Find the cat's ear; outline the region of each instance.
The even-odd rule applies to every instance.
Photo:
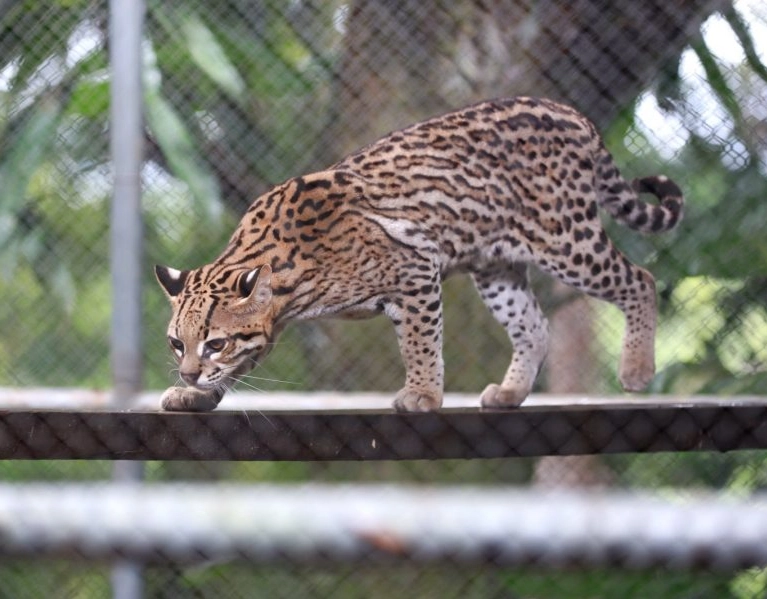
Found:
[[[272,270],[270,265],[266,264],[262,266],[243,273],[238,279],[237,284],[237,291],[242,298],[234,304],[234,311],[240,313],[254,313],[264,311],[270,304],[272,297],[271,278]]]
[[[171,300],[179,294],[183,288],[190,271],[186,270],[179,270],[164,266],[156,265],[154,269],[157,280],[163,289],[167,297]]]

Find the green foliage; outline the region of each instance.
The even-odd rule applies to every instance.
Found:
[[[543,574],[537,576],[527,574],[509,575],[509,586],[521,597],[535,597],[541,599],[578,599],[617,596],[612,594],[619,588],[621,599],[644,599],[650,597],[669,599],[735,599],[739,597],[730,591],[730,577],[726,575],[707,573],[681,573],[658,570],[641,572],[605,570],[566,572],[557,576],[557,584],[552,584],[550,576]]]
[[[23,560],[10,560],[4,559],[0,571],[2,582],[0,586],[0,599],[38,599],[43,596],[52,599],[89,599],[111,596],[109,573],[108,565],[56,560],[38,564]]]
[[[171,105],[155,90],[150,88],[145,91],[145,112],[147,121],[153,132],[159,146],[167,158],[168,166],[177,177],[187,185],[193,202],[192,206],[214,228],[219,224],[221,213],[217,183],[200,158],[195,143],[181,119]]]

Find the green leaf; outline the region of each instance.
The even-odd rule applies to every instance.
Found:
[[[110,103],[110,84],[106,81],[92,81],[84,80],[77,83],[72,93],[67,110],[68,113],[75,114],[90,118],[98,117],[107,113]]]
[[[14,214],[24,201],[29,183],[37,169],[39,168],[56,137],[56,131],[62,111],[62,105],[58,98],[52,95],[45,95],[40,99],[8,151],[7,157],[0,167],[0,212],[7,214]]]
[[[655,88],[655,97],[659,107],[664,110],[673,110],[673,104],[682,98],[682,77],[680,71],[682,53],[678,53],[663,64],[659,70],[657,77]]]
[[[747,63],[753,70],[763,81],[767,82],[767,68],[760,59],[754,43],[753,37],[746,22],[740,14],[732,6],[724,12],[724,16],[733,31],[737,37],[745,54]]]
[[[210,173],[195,147],[192,136],[185,126],[183,121],[170,104],[158,92],[149,90],[145,95],[145,105],[147,122],[165,156],[173,174],[186,183],[198,209],[204,214],[207,219],[216,223],[220,221],[222,214],[219,189],[215,177]]]
[[[184,18],[182,25],[182,30],[185,36],[189,53],[192,59],[202,71],[216,83],[224,92],[237,101],[241,100],[245,89],[245,85],[236,68],[227,56],[224,50],[212,32],[197,15],[192,14]]]
[[[63,310],[70,315],[74,312],[77,293],[76,286],[72,275],[68,268],[61,265],[49,275],[48,282],[50,290],[53,294],[56,297],[61,301]]]
[[[697,36],[690,45],[701,63],[705,73],[707,82],[718,99],[732,118],[735,126],[735,130],[743,140],[744,122],[743,114],[738,100],[727,82],[725,74],[722,70],[718,61],[705,42],[702,36]]]

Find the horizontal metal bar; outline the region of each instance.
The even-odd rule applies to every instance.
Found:
[[[396,413],[392,411],[299,411],[176,413],[149,411],[98,411],[0,410],[0,459],[216,460],[277,460],[300,461],[353,460],[457,459],[679,451],[722,451],[767,448],[767,403],[754,401],[742,403],[725,400],[716,402],[659,404],[646,402],[614,404],[532,405],[509,411],[483,411],[475,409],[448,409],[432,413]]]
[[[113,484],[109,485],[0,485],[0,556],[76,556],[80,558],[130,558],[146,562],[215,560],[239,558],[254,561],[274,561],[403,559],[419,561],[449,560],[456,563],[531,564],[544,567],[597,566],[736,569],[767,565],[767,500],[763,497],[746,500],[707,494],[670,499],[648,494],[544,492],[489,488],[300,485],[296,486],[160,485]]]

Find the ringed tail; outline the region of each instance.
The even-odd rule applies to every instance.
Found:
[[[604,151],[597,159],[597,192],[600,206],[619,222],[642,233],[661,233],[673,229],[680,221],[683,215],[684,201],[683,193],[677,184],[666,176],[660,175],[634,179],[630,184],[622,178],[608,153]],[[657,196],[658,204],[647,203],[638,196],[643,193],[649,193]]]

